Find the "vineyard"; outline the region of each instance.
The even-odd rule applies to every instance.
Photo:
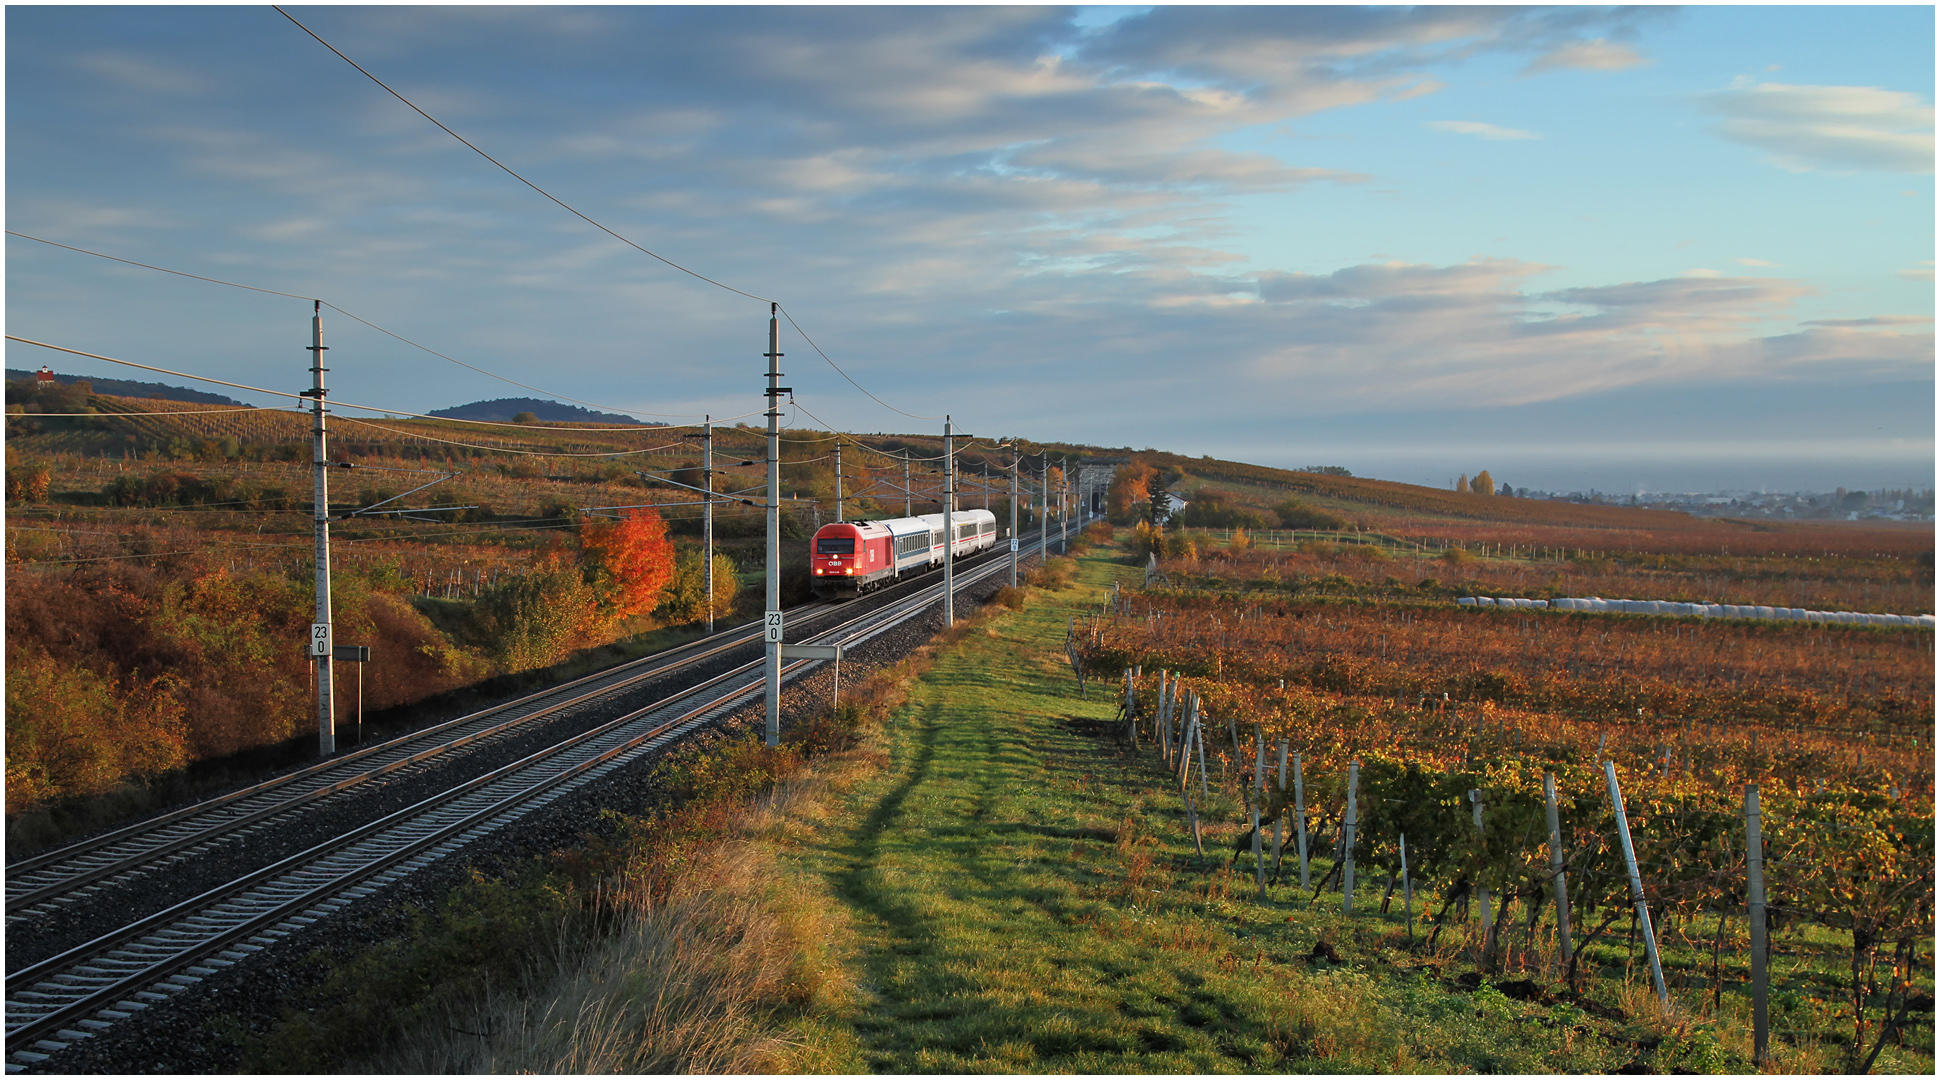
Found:
[[[1353,911],[1408,911],[1423,947],[1458,940],[1497,979],[1532,973],[1586,996],[1600,981],[1663,981],[1664,1009],[1708,1015],[1749,995],[1754,974],[1750,837],[1762,839],[1763,917],[1772,934],[1756,958],[1771,969],[1769,1062],[1786,1071],[1871,1066],[1883,1046],[1931,1057],[1934,881],[1934,634],[1924,630],[1739,623],[1465,608],[1403,588],[1379,595],[1400,559],[1339,544],[1299,552],[1225,551],[1160,563],[1148,589],[1122,593],[1072,628],[1069,646],[1076,671],[1129,701],[1128,733],[1165,762],[1194,821],[1209,791],[1261,814],[1260,891],[1289,888],[1298,836],[1302,887],[1348,891],[1362,874]],[[1814,579],[1815,564],[1770,552],[1744,555],[1735,578],[1716,566],[1628,551],[1590,574],[1721,579],[1796,594],[1878,589],[1881,596],[1931,596],[1931,575],[1888,563],[1843,566]],[[1481,578],[1568,572],[1523,561],[1470,559],[1460,572]],[[1281,588],[1288,580],[1328,581],[1340,595]],[[1633,844],[1635,886],[1624,854],[1619,804]],[[1555,790],[1556,833],[1548,827],[1545,783]],[[1752,790],[1761,822],[1746,832]],[[1248,867],[1246,834],[1232,856]]]

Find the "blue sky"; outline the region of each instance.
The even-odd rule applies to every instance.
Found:
[[[1160,448],[1440,484],[1482,468],[1518,486],[1607,490],[1929,485],[1933,477],[1933,8],[1735,6],[1690,8],[291,8],[296,17],[457,131],[582,211],[668,259],[784,305],[847,372],[893,406],[983,433]],[[655,417],[758,411],[767,306],[685,276],[600,234],[473,155],[265,7],[12,7],[7,10],[8,228],[126,258],[324,299],[436,350],[558,395]],[[131,360],[293,391],[305,383],[308,304],[133,269],[9,237],[8,332]],[[525,393],[336,318],[327,327],[337,396],[407,411]],[[785,368],[802,406],[826,423],[861,432],[931,429],[860,395],[788,331]],[[12,344],[8,366],[126,374]]]

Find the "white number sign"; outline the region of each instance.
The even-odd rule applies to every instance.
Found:
[[[1012,552],[1016,552],[1020,550],[1020,543],[1019,538],[1012,536],[1009,541],[1009,550]]]
[[[771,643],[781,643],[784,639],[784,632],[783,611],[767,611],[765,615],[765,628],[764,641]]]
[[[309,655],[322,657],[332,655],[332,624],[326,623],[312,623],[309,647]]]

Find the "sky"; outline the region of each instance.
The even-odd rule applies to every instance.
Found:
[[[12,6],[6,8],[7,229],[121,258],[328,302],[399,336],[548,395],[669,423],[728,416],[759,425],[770,300],[781,303],[791,424],[861,432],[958,430],[1309,466],[1441,486],[1484,468],[1515,487],[1615,492],[1927,487],[1934,483],[1934,10],[1931,6],[1505,7],[288,7],[294,18],[487,154],[659,260],[602,232],[479,157],[267,6]],[[8,236],[6,332],[74,349],[287,392],[306,387],[311,303],[158,273]],[[333,399],[416,412],[532,391],[441,359],[325,309]],[[158,377],[9,341],[6,366],[139,379]]]

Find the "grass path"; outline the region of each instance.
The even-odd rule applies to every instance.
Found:
[[[1087,557],[1075,589],[1047,595],[1023,611],[1000,614],[943,652],[892,717],[889,767],[852,790],[847,808],[798,853],[803,871],[825,878],[851,929],[858,999],[835,1020],[850,1051],[824,1066],[872,1072],[1121,1072],[1614,1071],[1632,1052],[1579,1036],[1570,1023],[1532,1024],[1530,1009],[1495,993],[1457,994],[1405,966],[1397,917],[1360,919],[1352,926],[1287,891],[1260,902],[1237,874],[1197,871],[1178,806],[1151,756],[1133,757],[1104,732],[1115,710],[1106,687],[1081,702],[1060,651],[1067,615],[1131,568]],[[1336,944],[1347,963],[1308,960],[1322,937]]]

